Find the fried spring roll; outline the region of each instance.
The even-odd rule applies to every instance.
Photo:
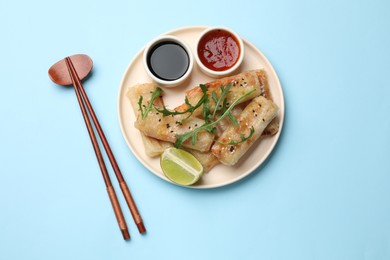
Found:
[[[273,100],[269,87],[267,76],[264,70],[256,70],[256,73],[258,77],[261,87],[261,96],[262,96],[273,101]],[[262,135],[265,136],[271,136],[276,134],[279,130],[279,117],[275,117],[266,128],[263,133]]]
[[[273,100],[272,97],[269,87],[267,76],[266,72],[263,70],[255,70],[256,75],[258,79],[260,87],[260,95],[268,99]],[[271,122],[264,131],[262,135],[265,136],[271,136],[275,134],[279,131],[279,120],[276,116],[276,118],[271,121]],[[221,130],[226,130],[226,128],[231,126],[232,124],[231,120],[227,118],[225,118],[218,126],[218,130],[217,135],[219,138],[220,134],[219,134]],[[233,108],[232,113],[234,117],[238,118],[237,114],[240,114],[249,101],[246,102],[241,104],[240,104]]]
[[[143,105],[147,105],[151,98],[152,93],[155,91],[158,86],[156,83],[146,83],[144,84],[140,84],[130,88],[127,93],[127,97],[128,97],[133,108],[133,110],[137,118],[140,115],[138,106],[139,96],[143,96]],[[172,143],[161,141],[158,140],[145,135],[141,131],[141,135],[145,150],[146,155],[150,157],[155,157],[160,155],[164,150],[172,145]],[[157,106],[163,106],[163,101],[161,97],[155,98],[154,104]]]
[[[162,141],[173,143],[176,141],[176,135],[190,131],[204,124],[204,120],[193,117],[188,118],[182,123],[183,119],[186,115],[164,116],[153,107],[143,120],[139,112],[137,114],[137,119],[134,126],[141,131],[145,135],[156,139]],[[138,111],[138,102],[141,95],[143,97],[141,106],[147,106],[150,101],[152,93],[156,90],[158,84],[152,83],[143,84],[130,88],[128,95],[135,111]],[[197,141],[193,146],[191,138],[182,144],[186,147],[201,151],[208,151],[210,148],[214,138],[214,135],[205,131],[200,131],[197,136]],[[154,105],[161,107],[163,106],[163,102],[162,97],[157,97],[154,101]],[[159,149],[158,144],[152,144],[157,146],[155,153],[159,153]],[[149,145],[156,142],[152,140],[148,140]]]
[[[155,138],[159,140],[175,143],[176,141],[176,135],[183,134],[201,126],[204,124],[204,120],[195,117],[191,117],[182,122],[183,118],[183,115],[167,116],[163,117],[163,115],[156,110],[152,108],[148,115],[145,119],[138,117],[135,123],[135,127],[148,136]],[[193,145],[191,138],[186,140],[183,144],[183,146],[196,150],[201,151],[208,151],[210,148],[214,140],[214,135],[206,131],[199,131],[197,135],[197,140]]]
[[[142,140],[143,142],[146,155],[150,157],[155,157],[159,156],[168,148],[173,146],[173,144],[168,142],[161,141],[151,137],[147,136],[142,133],[141,134]]]
[[[279,130],[279,119],[280,118],[276,117],[270,123],[263,132],[262,135],[263,137],[275,135]],[[233,125],[232,121],[228,118],[224,118],[217,126],[216,136],[218,139],[225,130]],[[237,119],[242,112],[245,107],[246,107],[247,103],[242,103],[244,104],[240,104],[232,109],[232,115]]]
[[[207,173],[215,166],[220,163],[218,159],[209,151],[210,152],[202,152],[191,149],[186,148],[185,150],[192,154],[196,158],[197,158],[200,163],[202,164],[204,172]]]
[[[211,151],[219,160],[223,164],[231,166],[236,164],[239,160],[248,150],[252,145],[262,134],[267,125],[277,116],[278,108],[276,104],[260,95],[247,105],[238,119],[239,126],[232,125],[221,135],[212,147]],[[252,136],[244,142],[240,142],[242,139],[242,135],[248,137],[250,134],[252,126],[254,128],[254,132]],[[235,142],[239,144],[232,144]]]
[[[231,84],[231,87],[227,96],[227,105],[231,104],[237,99],[250,91],[254,90],[254,92],[242,99],[241,103],[252,99],[260,95],[265,92],[268,88],[267,78],[264,70],[253,70],[245,72],[236,75],[223,78],[204,84],[207,88],[207,94],[209,98],[209,104],[211,112],[213,112],[215,108],[215,103],[212,99],[212,93],[215,92],[218,98],[222,93],[221,86],[225,87],[229,84]],[[187,91],[186,96],[188,100],[191,105],[196,105],[203,95],[201,87],[197,86]],[[193,112],[193,116],[200,116],[203,110],[202,106],[201,106]],[[188,104],[183,104],[174,110],[183,111],[188,109]]]
[[[152,108],[146,117],[143,120],[139,112],[137,114],[137,119],[135,123],[135,127],[140,130],[142,134],[156,139],[162,141],[173,143],[176,141],[176,135],[190,131],[204,124],[204,120],[193,117],[189,118],[182,123],[182,119],[187,115],[163,116],[162,114],[152,107]],[[157,89],[158,85],[154,83],[148,83],[135,86],[129,89],[128,95],[133,106],[133,110],[138,111],[138,102],[141,95],[143,97],[141,106],[146,106],[149,104],[152,94]],[[205,151],[209,150],[214,139],[214,135],[205,131],[200,131],[197,136],[197,142],[193,145],[191,139],[188,139],[183,145],[194,150]],[[154,106],[163,107],[163,101],[162,97],[157,97],[154,101]],[[155,145],[157,150],[152,152],[158,154],[161,147],[153,141],[153,139],[148,141],[149,145]]]

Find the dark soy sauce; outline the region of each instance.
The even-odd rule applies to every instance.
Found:
[[[189,58],[188,54],[184,48],[180,45],[174,42],[170,41],[166,41],[157,44],[152,48],[148,54],[147,59],[148,66],[153,74],[160,79],[165,80],[171,81],[176,80],[180,78],[185,74],[188,69],[189,65]]]

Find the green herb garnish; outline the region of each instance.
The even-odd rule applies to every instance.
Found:
[[[244,94],[234,101],[219,118],[212,122],[206,123],[199,127],[191,131],[187,132],[183,134],[177,134],[176,137],[175,147],[179,148],[180,147],[181,147],[186,140],[190,138],[192,139],[192,145],[194,145],[195,144],[197,140],[197,136],[198,132],[203,131],[213,132],[216,125],[224,118],[229,115],[229,114],[234,107],[243,99],[247,96],[254,92],[256,90],[252,90]]]
[[[203,84],[199,84],[202,91],[202,96],[198,102],[193,106],[189,101],[187,97],[185,97],[185,103],[189,107],[184,111],[168,110],[165,105],[161,108],[153,105],[155,99],[162,95],[162,88],[157,88],[153,93],[150,102],[146,105],[142,105],[143,96],[140,96],[138,104],[142,119],[145,119],[153,107],[164,116],[171,116],[189,113],[182,121],[190,117],[196,109],[203,105],[203,110],[202,112],[205,123],[201,126],[183,134],[177,134],[176,137],[175,147],[181,147],[186,140],[190,138],[192,139],[192,145],[195,145],[197,138],[197,134],[201,131],[206,131],[211,133],[215,133],[216,127],[214,127],[226,117],[230,119],[235,126],[239,125],[236,119],[232,114],[231,110],[246,97],[253,93],[256,90],[252,90],[244,94],[235,100],[230,106],[227,102],[227,96],[231,87],[230,83],[225,86],[220,86],[221,92],[219,98],[214,90],[211,94],[211,99],[214,101],[215,105],[214,111],[211,113],[209,96],[207,94],[207,87]],[[246,141],[254,134],[254,129],[252,125],[249,135],[247,137],[240,133],[241,140],[237,141],[231,141],[226,145],[236,145]],[[217,112],[219,111],[221,115],[217,118]],[[213,122],[212,120],[216,118]]]
[[[212,118],[215,118],[217,111],[221,111],[221,115],[222,114],[227,110],[228,106],[227,99],[227,95],[232,85],[230,83],[226,85],[226,87],[221,86],[221,92],[222,90],[220,97],[218,98],[216,93],[214,90],[212,93],[212,99],[214,100],[215,104],[215,108],[213,113]],[[228,115],[227,115],[234,125],[237,126],[238,124],[237,120],[235,118],[230,111]],[[222,101],[222,105],[221,103]]]
[[[252,137],[254,133],[254,131],[255,131],[253,126],[251,126],[250,132],[248,136],[243,135],[245,134],[240,133],[241,140],[239,141],[233,140],[228,143],[223,143],[219,142],[220,144],[227,145],[237,145],[242,143],[246,141]]]
[[[146,105],[142,105],[143,97],[144,96],[140,96],[138,103],[138,104],[142,119],[145,119],[152,108],[154,101],[157,97],[161,96],[162,92],[162,89],[158,87],[152,94],[151,99],[147,106]]]
[[[207,92],[207,88],[205,85],[201,84],[200,86],[202,90],[203,93],[202,96],[195,106],[192,105],[189,101],[187,97],[185,97],[185,105],[186,103],[188,107],[187,110],[183,111],[170,110],[165,107],[167,106],[163,106],[162,108],[154,106],[154,108],[164,116],[171,116],[184,114],[189,113],[189,115],[183,119],[181,120],[183,121],[191,116],[196,109],[206,102],[206,99],[208,99]],[[142,97],[143,96],[139,97],[142,98]]]

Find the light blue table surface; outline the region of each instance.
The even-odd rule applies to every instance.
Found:
[[[389,1],[229,1],[74,1],[14,1],[0,0],[0,80],[0,259],[296,259],[376,259],[390,259],[390,17]],[[282,136],[268,161],[251,175],[238,183],[217,189],[197,190],[178,187],[162,180],[146,170],[129,149],[120,130],[117,113],[117,97],[121,78],[129,62],[148,41],[166,31],[190,25],[222,25],[232,28],[259,48],[271,62],[279,76],[285,96],[286,114]],[[93,74],[84,85],[140,211],[148,231],[144,236],[138,233],[113,175],[110,170],[132,237],[127,243],[121,237],[73,90],[56,85],[50,81],[47,72],[52,64],[68,55],[86,52],[94,61]]]

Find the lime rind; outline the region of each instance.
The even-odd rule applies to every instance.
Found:
[[[203,173],[203,167],[197,159],[191,154],[181,149],[171,147],[165,150],[161,156],[160,161],[161,167],[166,177],[173,182],[180,185],[187,186],[191,185],[195,183],[199,180]]]

